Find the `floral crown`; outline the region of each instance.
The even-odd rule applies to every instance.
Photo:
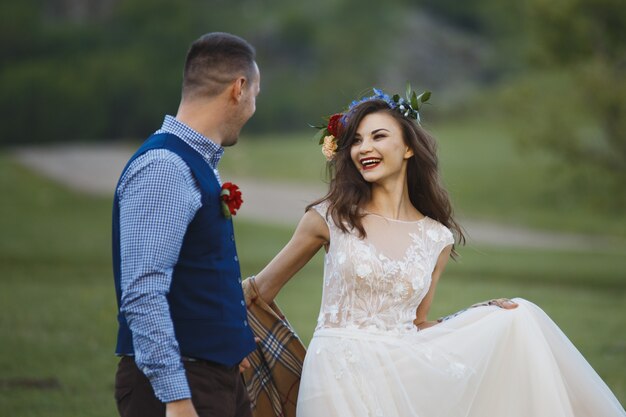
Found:
[[[390,109],[400,112],[403,116],[415,120],[419,125],[421,121],[419,111],[423,103],[429,100],[431,93],[430,91],[425,91],[418,95],[415,91],[412,90],[409,83],[406,90],[406,98],[397,94],[390,96],[379,89],[373,88],[374,95],[356,100],[352,101],[347,110],[341,113],[336,113],[329,117],[327,125],[315,126],[311,126],[321,130],[315,136],[322,148],[322,152],[329,162],[333,159],[338,147],[337,140],[346,124],[348,116],[354,107],[364,102],[372,100],[381,100],[387,103]]]

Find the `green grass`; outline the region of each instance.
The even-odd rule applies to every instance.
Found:
[[[546,155],[523,151],[514,138],[514,129],[495,123],[480,124],[474,122],[433,128],[440,145],[440,157],[444,179],[458,213],[467,217],[556,230],[626,236],[626,213],[622,210],[609,214],[598,210],[587,203],[556,174]]]
[[[233,175],[241,177],[263,178],[300,183],[316,184],[325,178],[325,160],[317,143],[313,140],[314,128],[311,132],[300,134],[266,135],[252,136],[243,136],[236,146],[227,149],[220,164],[220,171],[227,175]]]
[[[0,156],[0,191],[4,197],[0,209],[0,276],[2,288],[0,296],[0,415],[39,416],[114,416],[112,399],[114,359],[112,352],[115,303],[108,252],[110,245],[110,203],[73,194],[20,168],[4,156]],[[19,379],[44,380],[53,378],[61,387],[42,389],[13,386]]]
[[[4,197],[0,207],[0,359],[0,414],[29,417],[104,416],[117,415],[112,397],[116,359],[113,354],[116,328],[116,312],[110,262],[110,201],[75,194],[20,167],[0,153],[0,192]],[[580,349],[622,402],[626,402],[626,340],[623,330],[626,320],[626,293],[624,247],[601,253],[575,253],[495,248],[464,248],[459,263],[451,262],[438,290],[431,317],[448,314],[477,301],[497,296],[519,296],[532,300],[546,310]],[[322,275],[321,253],[286,286],[279,298],[279,303],[304,340],[310,339],[319,307]],[[236,229],[243,274],[250,275],[262,268],[290,238],[291,229],[236,221]],[[38,387],[32,382],[58,380],[58,385]]]
[[[429,127],[441,145],[439,153],[443,178],[459,216],[553,230],[611,235],[626,237],[626,210],[611,213],[599,211],[582,201],[575,190],[569,190],[548,166],[546,156],[522,152],[513,136],[514,130],[508,126],[492,122],[466,122]],[[221,165],[223,176],[266,178],[305,184],[319,184],[326,179],[325,164],[320,148],[312,139],[315,130],[291,135],[242,137],[239,144],[227,151]]]

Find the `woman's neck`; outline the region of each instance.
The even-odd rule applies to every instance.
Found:
[[[364,209],[369,212],[377,214],[388,218],[400,220],[413,220],[423,216],[412,204],[409,197],[408,188],[406,181],[401,182],[396,181],[392,183],[378,184],[372,184],[371,193],[371,199],[365,204]]]

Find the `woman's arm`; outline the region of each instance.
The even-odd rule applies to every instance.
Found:
[[[432,274],[431,284],[428,292],[416,310],[416,319],[413,321],[420,331],[421,330],[437,324],[437,321],[427,321],[427,316],[434,298],[436,287],[439,279],[444,270],[450,256],[452,245],[447,245],[442,251],[439,256],[435,267]]]
[[[314,210],[308,210],[300,221],[290,241],[262,271],[256,275],[255,281],[260,297],[267,303],[271,302],[286,283],[294,275],[316,254],[321,247],[328,244],[330,240],[330,233],[326,223],[319,213]]]

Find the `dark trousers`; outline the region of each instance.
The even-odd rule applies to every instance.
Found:
[[[191,391],[193,404],[200,417],[251,417],[250,404],[244,383],[237,366],[230,368],[220,364],[204,361],[184,361],[184,366]],[[121,417],[165,417],[165,404],[158,400],[155,395],[149,380],[137,366],[132,357],[122,357],[118,365],[115,384],[115,395],[118,411]]]

